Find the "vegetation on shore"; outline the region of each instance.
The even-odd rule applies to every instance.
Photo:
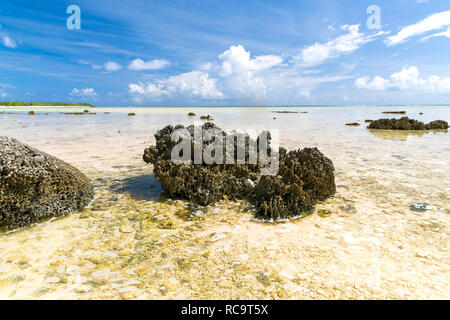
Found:
[[[33,102],[13,101],[0,101],[0,106],[76,106],[95,107],[91,104],[87,103],[77,103],[57,102]]]

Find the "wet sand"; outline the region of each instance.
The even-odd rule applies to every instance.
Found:
[[[95,186],[96,198],[89,209],[23,230],[0,235],[0,299],[89,299],[94,298],[117,299],[219,299],[223,298],[240,299],[417,299],[450,298],[449,242],[450,156],[448,132],[425,132],[421,134],[406,134],[402,132],[369,132],[363,120],[386,117],[381,113],[394,107],[312,107],[308,108],[224,108],[129,109],[95,108],[96,116],[72,117],[59,113],[61,109],[39,109],[36,116],[27,116],[25,110],[17,115],[0,115],[0,134],[16,138],[76,166],[90,178]],[[152,175],[152,167],[141,161],[144,148],[154,142],[153,133],[167,124],[203,123],[198,117],[211,113],[216,124],[225,129],[237,128],[276,129],[280,131],[280,144],[290,149],[316,146],[333,161],[336,169],[337,194],[316,207],[316,212],[306,218],[277,224],[260,223],[252,219],[252,207],[244,201],[234,202],[225,201],[209,207],[195,207],[184,201],[165,198],[159,184]],[[427,122],[438,119],[449,120],[450,107],[400,107],[411,118]],[[427,203],[433,207],[420,213],[410,209],[411,203]],[[274,121],[272,110],[308,111],[307,114],[277,114]],[[362,122],[360,127],[346,127],[346,122]],[[316,214],[322,209],[332,211],[330,216]],[[187,117],[188,111],[194,111],[197,117]],[[136,117],[127,117],[128,112],[136,112]]]

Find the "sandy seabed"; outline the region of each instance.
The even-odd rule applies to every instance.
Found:
[[[97,115],[67,116],[51,110],[47,117],[41,108],[36,116],[27,116],[25,111],[15,115],[0,115],[0,134],[12,137],[53,155],[77,167],[89,177],[95,186],[96,196],[91,206],[82,212],[17,231],[0,235],[0,299],[333,299],[450,299],[449,223],[450,157],[449,137],[447,132],[368,132],[363,120],[386,117],[380,113],[394,107],[349,107],[290,109],[307,112],[307,114],[275,114],[264,108],[240,109],[197,108],[181,109],[133,109],[136,117],[127,117],[128,109],[94,108]],[[247,126],[258,129],[274,128],[280,131],[280,143],[290,149],[316,145],[335,164],[337,192],[335,196],[317,205],[315,213],[304,218],[276,224],[261,223],[252,219],[253,207],[244,201],[235,202],[225,201],[206,207],[196,207],[187,202],[165,197],[149,166],[142,161],[143,148],[154,142],[153,133],[167,124],[199,123],[198,115],[212,114],[220,127],[241,129]],[[450,107],[401,107],[409,117],[424,121],[440,119],[449,121]],[[412,203],[428,203],[432,209],[421,212],[411,210]],[[344,123],[360,121],[361,127],[346,127]],[[186,116],[192,109],[198,116],[194,119]],[[319,215],[319,210],[329,210],[331,215]]]

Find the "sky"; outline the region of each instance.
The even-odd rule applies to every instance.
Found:
[[[84,1],[1,0],[0,5],[0,100],[64,102],[85,102],[100,106],[196,106],[273,105],[359,105],[450,104],[450,0],[307,0],[303,1],[257,0],[122,1]],[[76,11],[67,9],[73,4],[79,8],[79,19]]]

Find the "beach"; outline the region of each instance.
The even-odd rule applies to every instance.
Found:
[[[450,211],[450,151],[449,136],[446,131],[395,132],[387,130],[369,131],[364,120],[400,117],[381,112],[405,110],[408,117],[426,122],[438,119],[450,121],[450,106],[329,106],[324,107],[240,107],[126,108],[80,107],[96,114],[82,115],[64,115],[77,109],[66,107],[0,107],[0,135],[11,137],[56,157],[78,168],[92,181],[96,194],[93,203],[84,211],[35,225],[26,229],[0,234],[0,299],[450,299],[449,217]],[[149,165],[142,160],[143,149],[155,143],[154,133],[168,124],[202,124],[200,116],[210,114],[221,129],[278,130],[280,144],[289,150],[315,146],[334,162],[337,192],[335,196],[317,204],[315,212],[305,218],[279,223],[266,223],[253,220],[253,206],[244,200],[234,202],[225,200],[211,206],[199,207],[185,201],[165,196]],[[416,202],[430,205],[428,210],[418,211],[411,208]],[[33,110],[36,114],[32,117],[26,113]],[[188,117],[188,112],[194,112],[196,117]],[[345,126],[358,121],[359,126]],[[288,110],[296,113],[276,113]]]

